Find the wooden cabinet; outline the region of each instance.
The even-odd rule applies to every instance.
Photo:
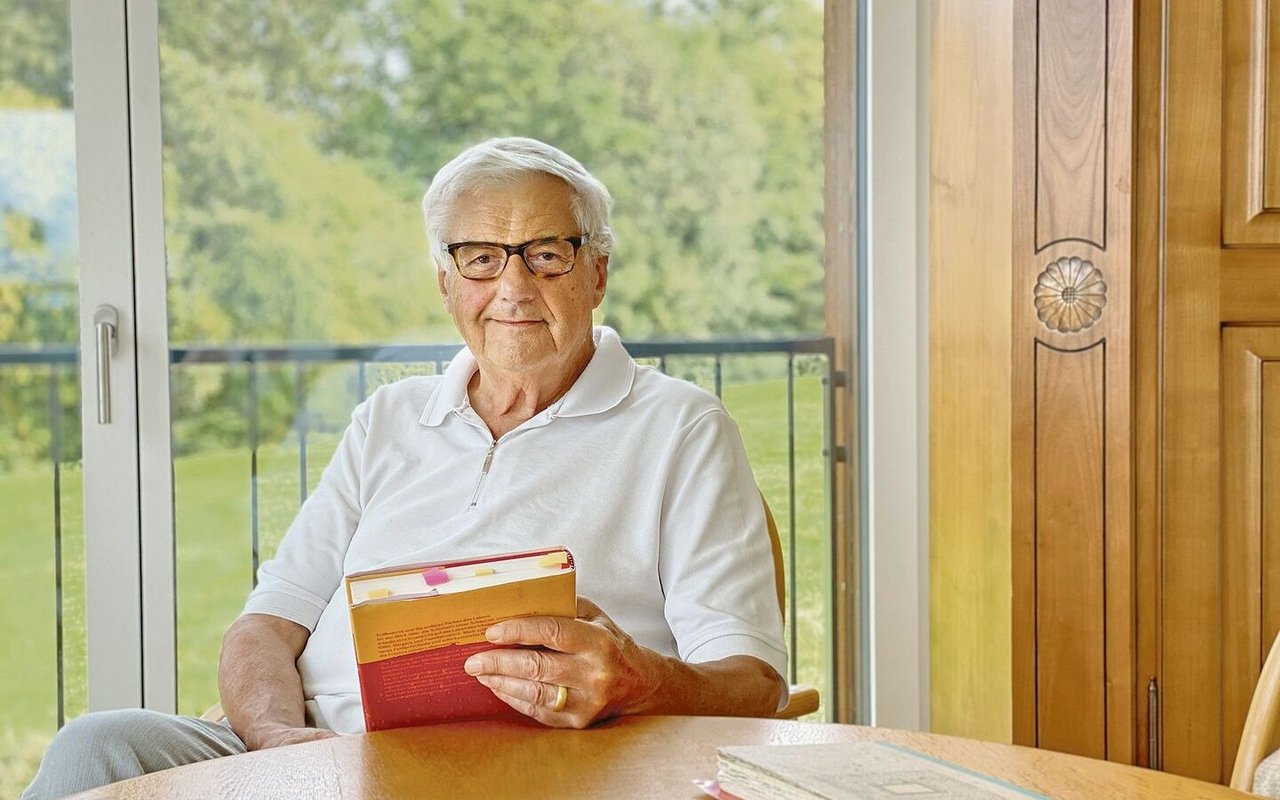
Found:
[[[1244,715],[1266,651],[1280,627],[1280,0],[1026,0],[1015,4],[1012,378],[1013,736],[1016,742],[1143,764],[1217,782],[1229,776]]]

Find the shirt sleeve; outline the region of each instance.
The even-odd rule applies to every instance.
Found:
[[[737,426],[721,407],[702,413],[687,426],[669,472],[663,501],[660,540],[659,573],[665,596],[665,614],[682,659],[693,664],[736,655],[749,655],[766,662],[782,677],[787,671],[787,655],[783,638],[782,619],[776,593],[775,566],[761,498]]]
[[[346,552],[359,522],[362,509],[361,468],[367,436],[369,400],[358,407],[316,489],[307,499],[287,531],[274,557],[260,565],[257,585],[247,600],[242,614],[259,613],[284,618],[314,631],[322,613],[341,583]]]

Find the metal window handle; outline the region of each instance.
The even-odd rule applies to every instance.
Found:
[[[98,424],[111,424],[111,395],[110,362],[117,349],[119,316],[117,310],[109,305],[100,305],[95,309],[94,318],[96,346]]]

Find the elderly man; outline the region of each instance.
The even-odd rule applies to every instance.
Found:
[[[467,346],[440,377],[412,378],[381,388],[359,407],[315,493],[307,500],[223,643],[218,682],[226,721],[218,723],[139,710],[93,713],[72,722],[57,736],[25,798],[51,797],[169,766],[364,730],[343,574],[394,563],[460,558],[563,544],[574,553],[580,593],[577,619],[527,617],[496,624],[486,634],[496,648],[469,658],[465,669],[510,707],[548,726],[580,728],[623,713],[770,715],[783,701],[785,653],[762,506],[736,427],[717,400],[692,386],[634,364],[611,329],[592,327],[592,314],[604,298],[611,246],[608,191],[574,159],[540,141],[516,138],[487,141],[462,153],[437,173],[423,201],[428,242],[435,255],[441,296]]]

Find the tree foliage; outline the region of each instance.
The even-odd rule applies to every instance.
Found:
[[[463,148],[490,136],[521,135],[543,139],[575,155],[612,189],[618,242],[602,319],[630,338],[816,332],[822,328],[822,18],[813,0],[164,0],[160,3],[165,209],[171,339],[190,344],[417,341],[457,338],[439,304],[419,225],[418,199],[436,170]],[[71,98],[65,3],[40,0],[0,0],[0,106],[70,108]],[[243,387],[227,372],[185,379],[176,389],[176,418],[229,408]],[[42,222],[7,208],[0,250],[28,246]],[[37,290],[11,281],[3,302],[22,308],[27,328],[40,313]],[[50,309],[43,324],[50,341],[75,341],[75,319]],[[218,424],[192,423],[196,440],[217,439]]]

